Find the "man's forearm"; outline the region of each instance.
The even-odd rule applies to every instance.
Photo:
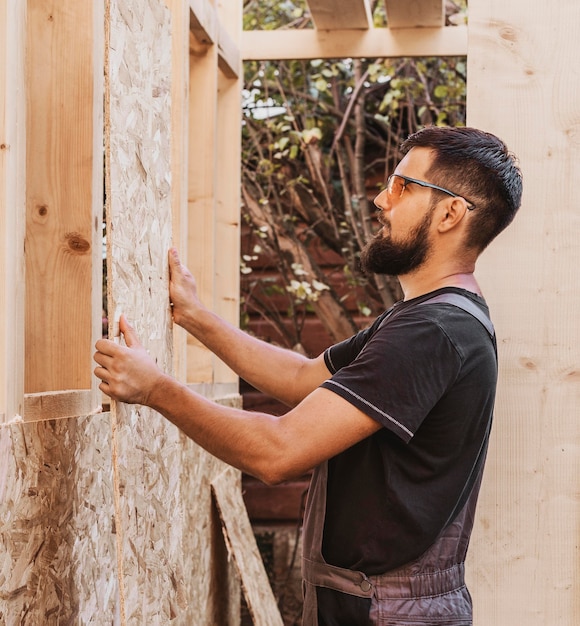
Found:
[[[241,377],[255,387],[289,406],[295,406],[324,380],[328,376],[328,372],[319,366],[315,366],[312,360],[296,352],[278,347],[258,339],[235,327],[208,310],[204,309],[197,311],[196,315],[180,321],[180,325],[201,342]]]
[[[283,461],[288,458],[285,447],[287,444],[277,423],[278,418],[266,414],[250,412],[218,404],[196,393],[168,375],[162,375],[160,382],[148,397],[147,404],[174,424],[187,436],[213,455],[231,465],[269,484],[278,482],[286,477]]]

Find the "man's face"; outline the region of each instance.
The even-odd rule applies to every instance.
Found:
[[[365,272],[398,276],[408,274],[419,268],[426,260],[431,250],[430,229],[435,205],[431,203],[431,195],[428,189],[415,185],[410,185],[404,189],[400,197],[391,198],[385,189],[375,198],[375,203],[380,210],[379,220],[383,227],[361,251],[361,266]],[[403,159],[395,170],[398,174],[424,180],[432,161],[432,152],[424,148],[413,148]]]

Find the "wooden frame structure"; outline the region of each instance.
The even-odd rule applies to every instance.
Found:
[[[238,403],[237,378],[202,347],[170,329],[162,293],[166,267],[159,248],[175,242],[198,278],[203,299],[232,322],[238,320],[239,120],[242,60],[261,59],[461,55],[468,56],[468,123],[498,133],[519,156],[526,181],[522,214],[482,259],[478,272],[499,332],[501,376],[494,433],[469,564],[477,624],[574,625],[580,620],[577,535],[580,515],[576,483],[579,464],[579,326],[575,320],[580,298],[575,279],[580,223],[575,183],[578,165],[578,78],[575,68],[580,7],[575,0],[563,0],[557,10],[528,0],[469,0],[469,26],[444,26],[444,0],[385,0],[389,28],[372,27],[368,0],[307,0],[316,28],[302,31],[241,32],[242,3],[223,0],[108,0],[105,5],[72,0],[0,0],[0,338],[0,620],[10,623],[47,624],[56,617],[88,624],[96,614],[105,623],[235,624],[239,620],[237,582],[226,554],[231,550],[258,623],[275,624],[279,618],[267,592],[252,587],[252,580],[264,574],[231,516],[239,507],[239,475],[210,457],[152,415],[115,406],[101,413],[101,398],[91,371],[92,344],[101,331],[102,143],[107,136],[108,189],[109,306],[122,305],[141,329],[162,327],[150,346],[178,377],[219,402]],[[112,86],[102,79],[104,60],[115,61],[108,46],[112,17],[116,28],[142,16],[141,32],[165,33],[165,70],[172,82],[125,95],[147,110],[162,93],[171,105],[146,158],[121,162],[119,143],[136,119],[115,127],[110,108],[103,119],[101,102]],[[162,281],[149,301],[139,302],[123,285],[125,234],[132,242],[156,238],[155,261],[139,279]],[[158,189],[145,227],[131,220],[128,187],[112,174],[124,166],[145,193]],[[117,67],[146,81],[149,64],[129,53]],[[146,184],[156,173],[169,178],[170,204],[157,187]],[[136,141],[132,156],[145,148],[144,141]],[[158,147],[161,161],[146,161]],[[146,271],[143,255],[133,265]],[[117,31],[125,46],[131,35]],[[159,231],[147,230],[158,219]]]

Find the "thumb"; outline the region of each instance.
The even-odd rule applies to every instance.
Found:
[[[136,332],[127,320],[124,314],[121,314],[119,321],[119,331],[123,334],[125,341],[126,346],[130,348],[132,347],[136,347],[141,345]]]
[[[177,249],[173,247],[169,251],[168,258],[169,262],[170,276],[174,271],[178,271],[181,267],[181,263]]]

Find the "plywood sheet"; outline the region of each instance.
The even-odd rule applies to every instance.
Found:
[[[524,176],[524,203],[513,225],[493,243],[480,261],[477,274],[491,308],[499,339],[500,377],[495,423],[468,569],[475,606],[475,623],[505,626],[513,624],[574,626],[580,622],[580,567],[578,478],[580,474],[580,326],[577,314],[580,304],[577,270],[580,254],[580,197],[576,191],[580,173],[580,74],[577,63],[580,46],[575,27],[580,21],[580,5],[573,0],[559,3],[557,12],[544,1],[517,0],[507,3],[496,0],[469,0],[468,123],[499,134],[520,157]]]

